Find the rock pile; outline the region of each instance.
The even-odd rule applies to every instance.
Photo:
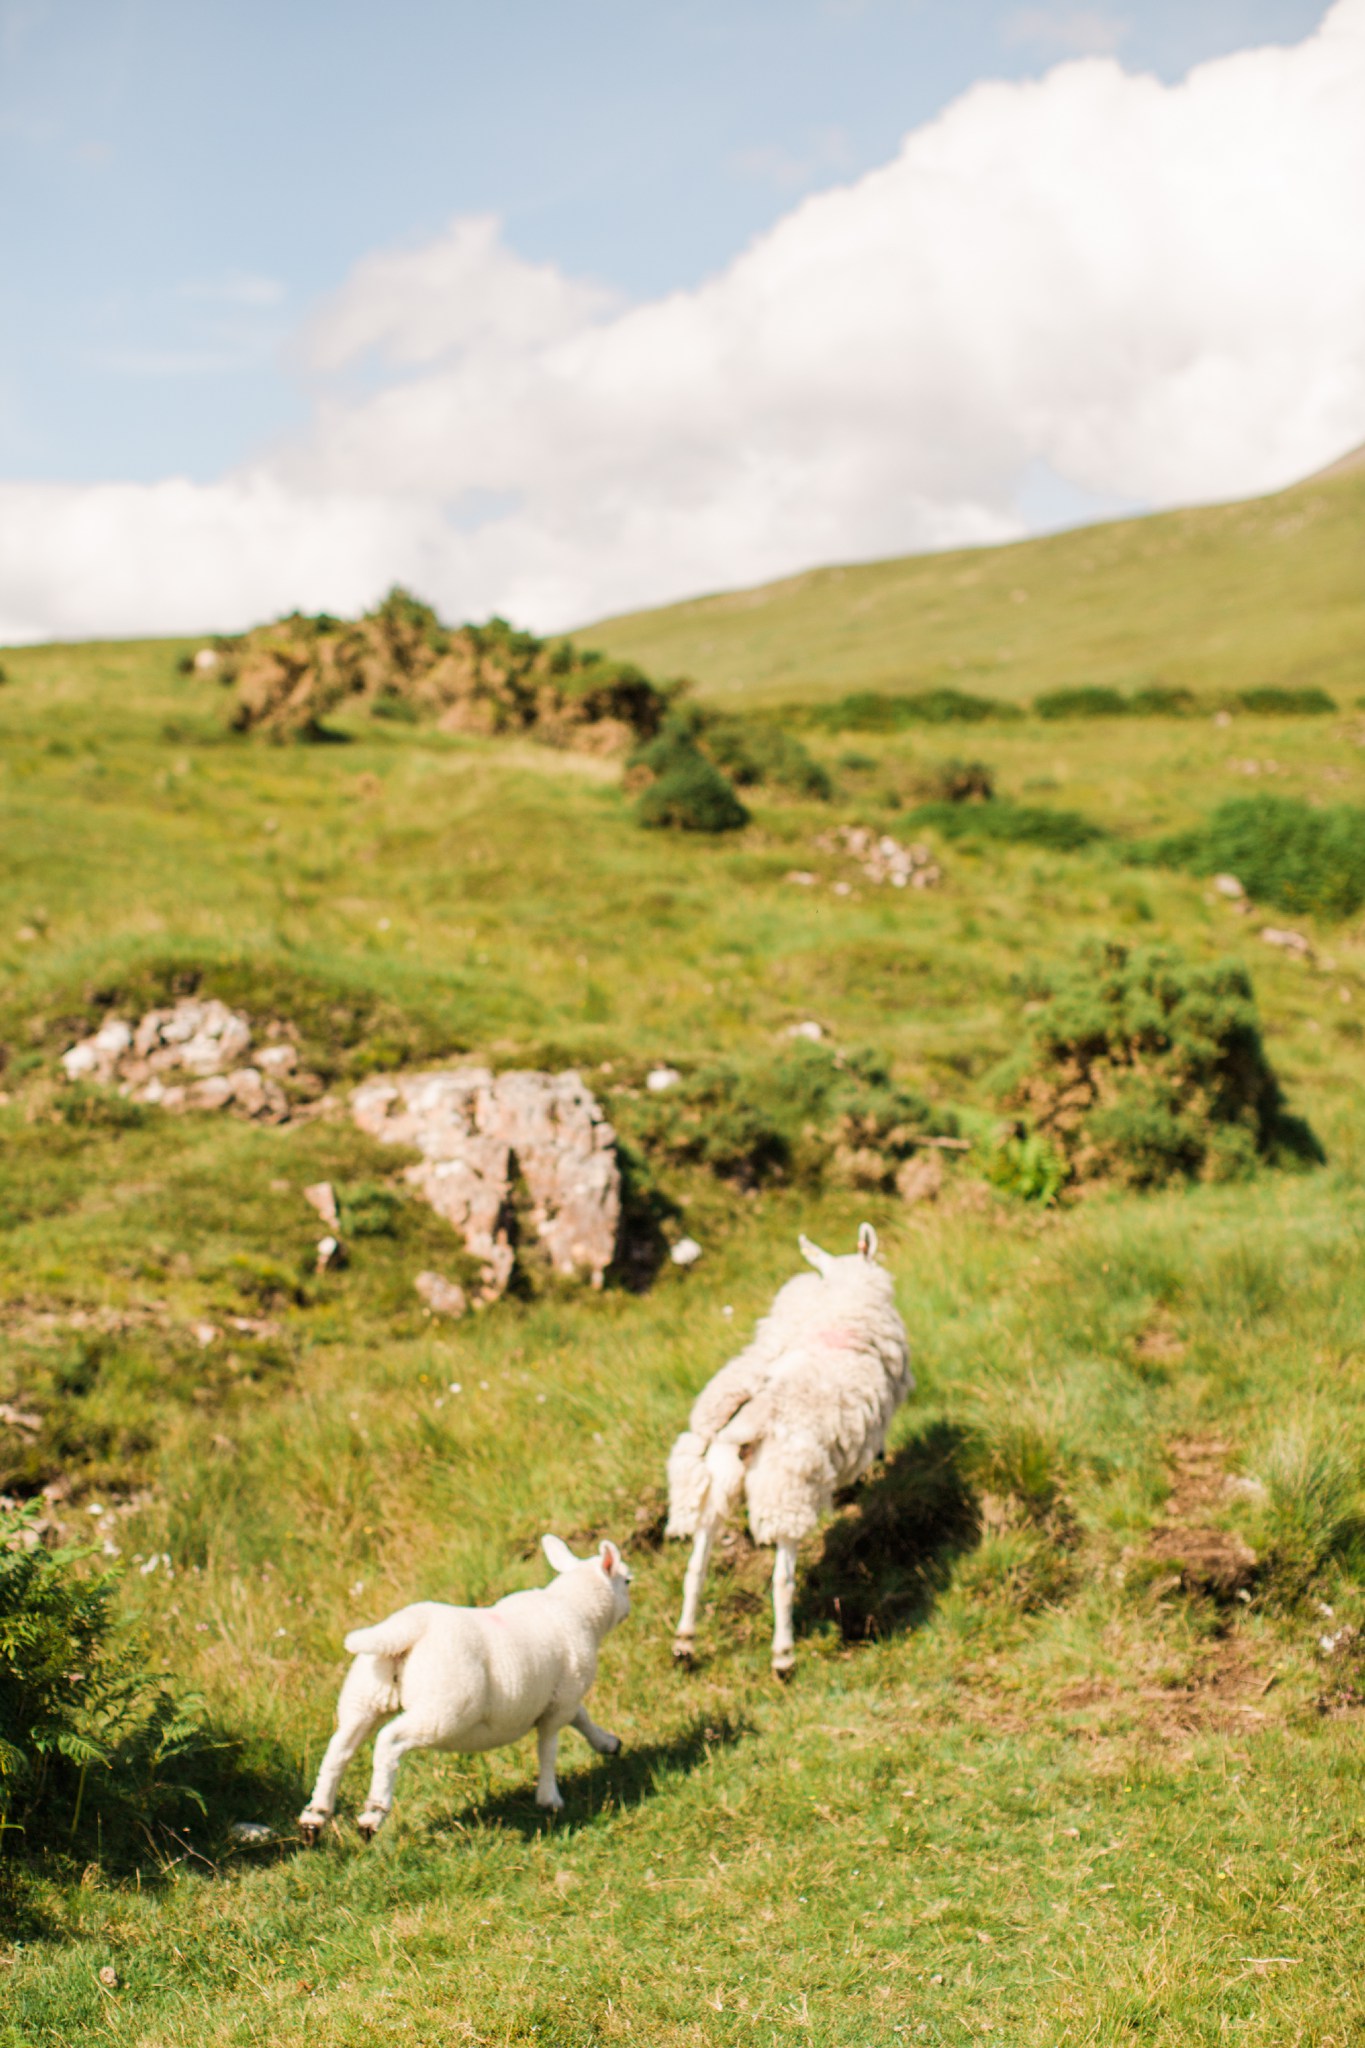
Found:
[[[942,873],[929,847],[922,843],[904,845],[888,834],[878,834],[866,827],[845,825],[815,841],[818,850],[828,852],[843,851],[857,860],[865,877],[874,884],[923,889],[937,886],[942,881]]]
[[[469,1068],[371,1079],[356,1090],[352,1107],[357,1126],[381,1141],[411,1146],[422,1155],[405,1177],[462,1237],[469,1252],[481,1262],[482,1300],[495,1301],[508,1287],[516,1257],[510,1215],[514,1179],[520,1175],[530,1200],[530,1223],[559,1275],[585,1274],[599,1287],[615,1253],[622,1193],[613,1129],[577,1073],[505,1072]]]
[[[320,1087],[314,1077],[298,1075],[296,1049],[284,1039],[253,1047],[253,1030],[247,1017],[214,998],[184,998],[172,1007],[148,1011],[136,1025],[112,1015],[96,1033],[69,1048],[60,1061],[68,1079],[117,1086],[121,1095],[170,1110],[228,1109],[262,1123],[283,1123],[300,1112],[281,1084],[288,1075]]]

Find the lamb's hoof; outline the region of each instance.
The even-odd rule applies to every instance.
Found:
[[[794,1652],[787,1652],[774,1656],[772,1660],[773,1675],[780,1681],[784,1683],[789,1680],[795,1669],[797,1660]]]
[[[610,1737],[604,1749],[603,1753],[609,1756],[619,1755],[622,1749],[622,1742],[620,1737]]]
[[[300,1816],[297,1824],[302,1838],[307,1847],[312,1848],[316,1845],[327,1825],[328,1816],[311,1809]]]
[[[372,1841],[387,1817],[387,1808],[367,1807],[358,1817],[356,1823],[358,1832],[368,1841]]]
[[[550,1813],[557,1813],[563,1811],[565,1801],[558,1794],[552,1799],[542,1798],[538,1793],[536,1802],[539,1807]]]
[[[694,1640],[690,1637],[679,1636],[674,1641],[672,1653],[674,1662],[682,1666],[691,1667],[695,1657]]]

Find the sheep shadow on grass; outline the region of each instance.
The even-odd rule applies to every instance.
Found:
[[[798,1630],[824,1620],[834,1620],[847,1642],[882,1638],[918,1627],[928,1618],[957,1556],[977,1543],[980,1531],[979,1508],[969,1475],[972,1435],[959,1425],[939,1419],[898,1449],[876,1474],[842,1499],[836,1519],[825,1531],[820,1554],[803,1577],[796,1615]]]
[[[687,1775],[705,1764],[715,1752],[732,1746],[751,1731],[745,1720],[716,1715],[698,1718],[671,1739],[623,1748],[614,1756],[602,1757],[585,1750],[591,1761],[587,1769],[574,1767],[571,1746],[580,1740],[568,1730],[560,1749],[561,1790],[565,1800],[563,1811],[552,1815],[535,1803],[533,1783],[483,1799],[453,1802],[428,1815],[421,1825],[432,1834],[500,1827],[529,1839],[543,1834],[550,1825],[579,1829],[610,1814],[637,1808],[656,1794],[661,1777]]]

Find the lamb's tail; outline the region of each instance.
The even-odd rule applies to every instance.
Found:
[[[427,1625],[427,1616],[422,1606],[415,1605],[400,1610],[374,1626],[351,1631],[344,1638],[344,1647],[348,1653],[398,1660],[406,1656],[423,1634]]]
[[[739,1449],[731,1443],[706,1439],[689,1430],[678,1437],[668,1458],[669,1512],[665,1535],[672,1537],[693,1536],[704,1519],[725,1517],[733,1506],[743,1486],[744,1468]]]

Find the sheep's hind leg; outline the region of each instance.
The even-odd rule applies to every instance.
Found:
[[[369,1841],[379,1831],[391,1808],[398,1767],[403,1755],[411,1748],[425,1746],[409,1715],[401,1713],[382,1730],[375,1743],[372,1779],[365,1806],[356,1823],[359,1832]]]
[[[789,1540],[779,1540],[776,1547],[772,1586],[775,1623],[772,1650],[772,1668],[775,1675],[784,1679],[790,1675],[796,1664],[793,1628],[793,1612],[796,1571],[797,1543]]]
[[[592,1720],[584,1707],[580,1707],[570,1723],[589,1743],[594,1750],[603,1755],[616,1755],[622,1747],[620,1738],[607,1732]]]
[[[315,1845],[332,1816],[338,1787],[345,1770],[360,1747],[382,1720],[385,1708],[381,1707],[372,1711],[358,1709],[341,1719],[324,1755],[312,1797],[298,1821],[300,1832],[309,1847]]]
[[[672,1652],[676,1661],[689,1664],[693,1655],[696,1626],[706,1574],[717,1525],[715,1521],[707,1518],[698,1528],[685,1575],[682,1611]]]

